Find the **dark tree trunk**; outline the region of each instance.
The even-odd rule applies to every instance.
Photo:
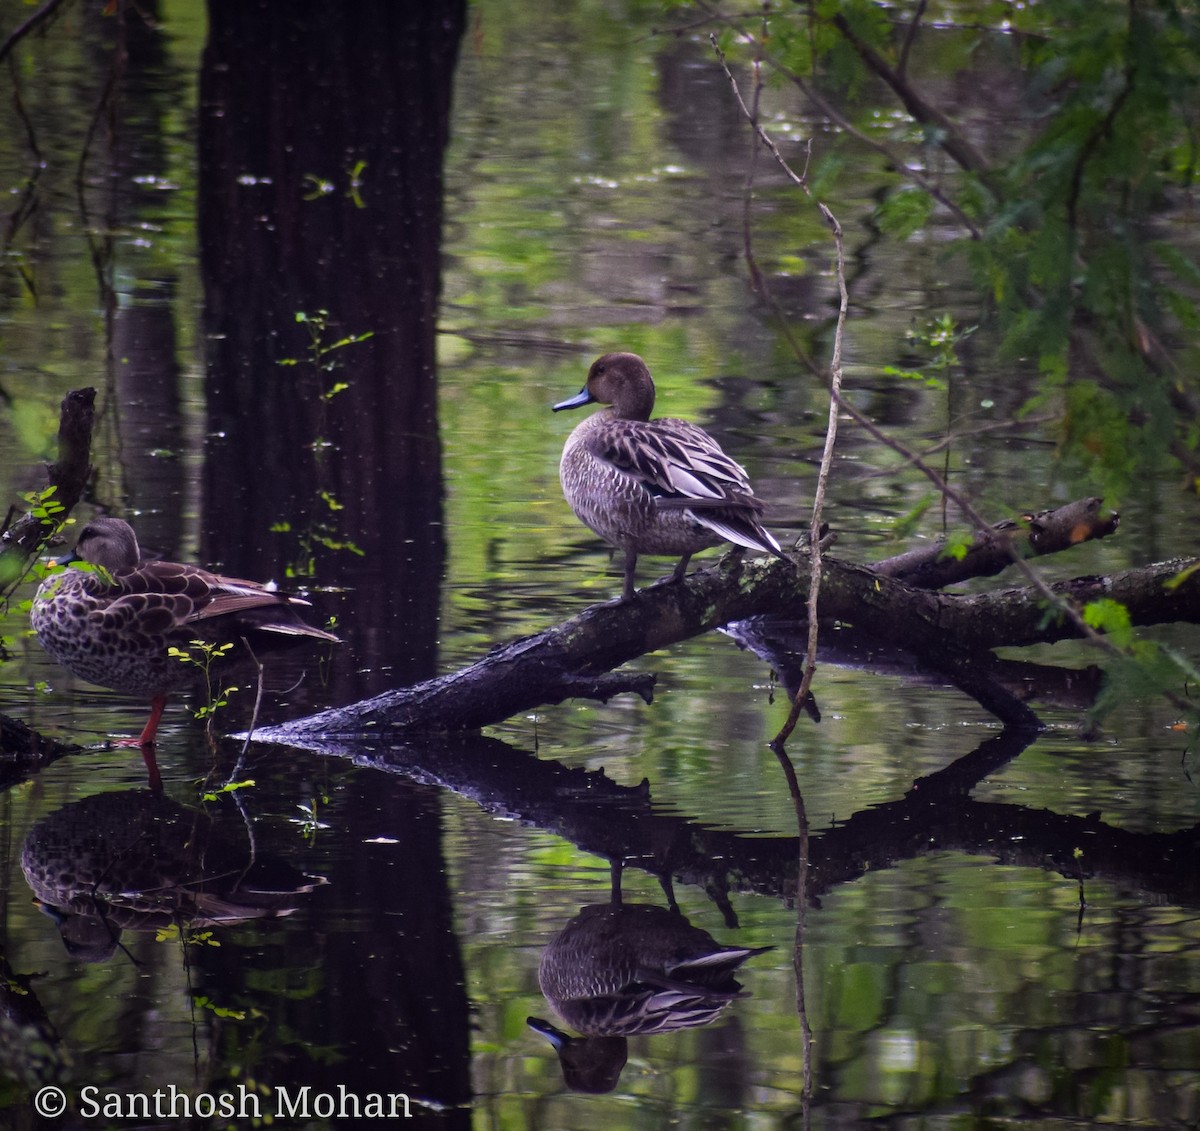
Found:
[[[447,142],[452,74],[465,16],[463,0],[417,3],[378,0],[347,6],[316,0],[211,0],[211,34],[201,70],[200,232],[209,342],[208,398],[212,447],[205,465],[205,560],[249,577],[283,576],[287,567],[314,558],[319,581],[323,561],[338,553],[340,582],[356,595],[343,620],[365,667],[411,681],[429,673],[435,658],[437,590],[442,568],[441,471],[436,407],[435,318],[439,296],[443,151]],[[372,336],[313,359],[308,324],[297,323],[298,313],[324,320],[320,343],[327,347],[349,335]],[[361,694],[370,686],[341,687],[342,693]]]
[[[358,663],[338,666],[331,693],[349,698],[431,674],[436,656],[438,593],[443,561],[441,461],[436,411],[435,318],[439,297],[443,154],[447,140],[453,71],[465,19],[465,0],[368,0],[347,6],[322,0],[209,0],[210,36],[202,64],[199,220],[209,348],[207,386],[211,447],[205,465],[202,559],[245,576],[325,575],[332,554],[344,592],[338,629]],[[380,1081],[436,1102],[438,1126],[467,1125],[469,1018],[441,851],[441,814],[437,799],[396,782],[372,801],[371,821],[383,815],[406,831],[402,850],[379,845],[339,863],[331,887],[347,907],[375,906],[376,916],[365,932],[324,932],[317,961],[340,980],[333,998],[292,1002],[287,1021],[303,1041],[355,1050],[350,1062],[329,1067],[310,1062],[279,1066],[279,1082],[319,1086],[327,1078],[363,1092],[380,1090]],[[361,335],[368,338],[314,357],[312,349]]]

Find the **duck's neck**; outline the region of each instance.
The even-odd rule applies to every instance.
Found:
[[[644,422],[649,421],[654,404],[654,392],[652,387],[647,390],[638,389],[629,391],[622,399],[605,410],[614,418]]]

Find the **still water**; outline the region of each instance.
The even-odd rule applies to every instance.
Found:
[[[27,586],[7,611],[3,713],[80,750],[8,783],[3,795],[4,1110],[16,1126],[35,1126],[28,1096],[50,1082],[71,1100],[62,1126],[179,1126],[184,1112],[316,1127],[379,1115],[400,1096],[414,1122],[459,1127],[782,1127],[1068,1125],[1194,1126],[1200,1115],[1200,894],[1196,877],[1197,755],[1164,702],[1130,705],[1091,728],[1080,706],[1038,706],[1047,731],[1022,744],[960,693],[884,663],[822,666],[815,687],[823,718],[791,740],[809,838],[769,741],[787,706],[771,666],[721,633],[637,661],[658,676],[655,698],[551,706],[463,739],[296,750],[208,738],[194,702],[172,704],[159,737],[165,796],[150,795],[139,756],[107,742],[141,730],[143,705],[70,681],[25,633]],[[380,298],[403,285],[332,209],[296,247],[274,243],[271,186],[291,170],[304,206],[378,204],[349,118],[331,143],[317,103],[330,97],[321,73],[300,84],[266,48],[262,80],[286,102],[311,95],[313,146],[219,126],[256,103],[254,67],[213,52],[202,5],[174,0],[151,32],[130,28],[127,96],[107,110],[110,142],[88,141],[117,34],[100,16],[75,8],[22,50],[21,87],[42,160],[8,127],[0,163],[9,192],[33,181],[38,209],[5,247],[3,469],[9,499],[40,485],[65,390],[96,384],[102,394],[92,503],[130,515],[151,550],[305,588],[345,643],[273,666],[261,718],[285,720],[450,670],[617,592],[620,568],[571,516],[557,487],[557,455],[571,425],[547,407],[579,389],[591,357],[614,348],[640,351],[655,370],[661,410],[703,422],[746,467],[783,542],[803,530],[826,421],[821,386],[790,359],[744,277],[741,218],[749,142],[702,36],[659,37],[654,7],[473,5],[457,60],[446,142],[435,368],[407,367],[424,313],[395,315]],[[1055,465],[1051,431],[1002,425],[1036,375],[990,364],[982,347],[945,392],[885,377],[914,321],[975,315],[935,232],[879,248],[866,235],[872,186],[851,179],[836,203],[858,258],[847,371],[854,398],[912,448],[963,432],[942,459],[989,517],[1090,494]],[[721,946],[755,948],[701,1023],[630,1037],[602,1093],[577,1092],[530,1017],[564,1023],[538,987],[541,956],[581,909],[613,900],[615,860],[624,860],[616,934],[670,902]],[[759,168],[755,209],[782,300],[818,356],[828,356],[834,290],[823,228],[777,172]],[[845,425],[827,511],[843,558],[870,561],[898,551],[893,524],[926,497],[922,478]],[[1196,504],[1165,480],[1141,484],[1117,535],[1047,563],[1048,576],[1099,573],[1198,550]],[[215,717],[218,733],[247,726],[254,693],[243,687]],[[1092,657],[1065,644],[1022,659],[1082,669]],[[816,126],[781,92],[773,111],[797,133]],[[141,1111],[130,1106],[159,1090],[194,1106]],[[419,188],[393,209],[404,222],[432,206]],[[405,119],[435,136],[438,106],[424,104]],[[405,233],[419,262],[430,225]],[[1195,649],[1189,633],[1163,630],[1179,649]],[[4,28],[28,9],[2,2]]]

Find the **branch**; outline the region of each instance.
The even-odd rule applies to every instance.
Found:
[[[1101,498],[1093,497],[1076,501],[1056,509],[1021,515],[1020,521],[1006,520],[979,534],[960,559],[946,554],[946,541],[940,540],[874,564],[871,568],[880,574],[922,589],[937,589],[969,579],[994,576],[1013,564],[1014,557],[1024,558],[1059,552],[1077,544],[1113,533],[1119,524],[1119,513],[1104,509]]]
[[[792,561],[746,558],[733,550],[712,567],[695,572],[682,583],[653,585],[628,605],[595,605],[564,622],[496,649],[460,671],[258,732],[260,741],[299,743],[312,738],[393,733],[446,733],[476,730],[524,711],[598,689],[604,697],[629,689],[645,697],[650,689],[634,675],[617,674],[618,683],[596,683],[596,677],[638,657],[734,622],[757,616],[791,617],[807,623],[809,572]],[[1048,618],[1042,592],[1032,587],[965,598],[910,587],[864,567],[825,557],[818,610],[822,621],[853,624],[885,644],[927,657],[947,656],[953,666],[944,673],[974,695],[970,681],[977,677],[963,658],[993,647],[1080,638],[1078,627],[1071,618]],[[1057,600],[1083,602],[1104,596],[1127,604],[1134,625],[1177,621],[1200,622],[1200,569],[1167,588],[1187,564],[1173,561],[1105,578],[1081,578],[1051,587]],[[1002,697],[989,689],[985,706],[997,710]]]
[[[780,60],[766,51],[750,32],[729,17],[711,8],[710,15],[735,31],[740,38],[755,42],[757,56],[799,89],[818,111],[846,135],[854,138],[867,148],[880,154],[897,171],[917,185],[946,208],[973,239],[980,239],[981,232],[974,222],[953,199],[948,196],[928,177],[923,169],[911,165],[894,149],[858,128],[802,76],[789,68]]]
[[[892,68],[888,62],[856,33],[842,12],[833,17],[833,24],[854,49],[867,67],[885,82],[895,93],[914,120],[923,124],[935,126],[940,133],[940,146],[961,168],[977,176],[986,184],[991,180],[990,169],[985,159],[958,130],[955,123],[920,95],[902,73]]]
[[[40,25],[48,20],[62,4],[65,0],[47,0],[47,2],[7,36],[0,46],[0,63],[4,60],[24,38],[33,33]]]
[[[48,483],[53,489],[50,499],[56,506],[52,514],[30,511],[6,526],[0,535],[0,588],[6,591],[23,576],[31,559],[37,554],[78,502],[91,475],[90,452],[96,390],[91,387],[68,392],[61,404],[57,462],[47,468]]]

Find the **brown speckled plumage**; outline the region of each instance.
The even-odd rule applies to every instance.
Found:
[[[782,556],[778,542],[759,522],[765,506],[755,497],[744,469],[721,449],[713,437],[696,425],[678,418],[649,419],[656,398],[652,377],[642,358],[628,352],[603,355],[592,364],[582,393],[554,406],[555,411],[596,403],[608,405],[581,422],[567,439],[559,466],[564,496],[581,522],[626,555],[622,601],[633,598],[636,562],[639,554],[680,556],[670,580],[681,580],[692,553],[727,542]]]
[[[67,568],[50,576],[41,584],[33,603],[30,622],[44,648],[59,664],[83,680],[154,702],[154,711],[138,742],[143,745],[152,743],[166,696],[194,680],[195,668],[167,654],[171,646],[187,649],[192,640],[233,644],[244,652],[247,647],[257,653],[304,636],[334,642],[336,636],[306,624],[295,609],[306,601],[253,582],[223,577],[196,566],[164,561],[143,561],[133,529],[121,519],[100,516],[82,528],[73,557],[98,568],[89,570]]]
[[[545,948],[539,967],[539,985],[548,1002],[565,1022],[586,1035],[629,1035],[669,1031],[708,1023],[740,994],[741,988],[733,975],[737,968],[762,948],[724,947],[678,912],[643,904],[601,904],[584,907]]]
[[[34,897],[55,922],[71,956],[82,961],[103,961],[113,954],[123,930],[156,931],[170,924],[191,928],[289,915],[298,904],[300,895],[325,882],[322,877],[300,874],[288,864],[246,844],[241,828],[142,790],[98,793],[60,808],[37,821],[28,832],[21,854],[21,867]]]

